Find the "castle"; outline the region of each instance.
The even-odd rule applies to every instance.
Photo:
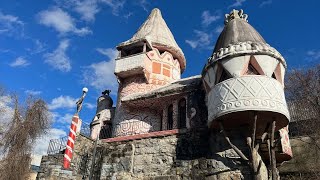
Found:
[[[75,144],[69,175],[63,176],[68,170],[51,175],[39,174],[37,178],[56,177],[74,179],[88,178],[99,179],[259,179],[278,178],[277,166],[292,158],[292,154],[288,134],[288,126],[290,118],[283,90],[286,64],[285,60],[278,51],[268,44],[263,38],[247,21],[248,16],[242,11],[234,10],[225,16],[225,26],[218,39],[212,54],[204,66],[201,75],[180,79],[186,67],[186,61],[183,52],[176,42],[174,37],[163,18],[159,9],[154,9],[132,38],[120,44],[116,47],[119,52],[116,62],[115,73],[119,83],[116,107],[113,107],[113,101],[109,95],[110,91],[104,91],[102,96],[98,98],[96,114],[91,124],[91,133],[90,138],[85,138],[78,135]]]

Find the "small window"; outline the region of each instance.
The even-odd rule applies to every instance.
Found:
[[[180,100],[178,106],[179,124],[179,128],[186,128],[186,101],[184,98]]]
[[[259,75],[259,72],[255,69],[251,63],[248,65],[248,68],[245,74],[248,75]]]
[[[161,55],[167,51],[164,50],[159,50],[160,55]]]
[[[167,128],[168,130],[172,130],[173,128],[173,105],[170,105],[168,108],[168,119]]]
[[[121,52],[121,57],[124,57],[133,55],[138,54],[143,52],[143,46],[134,46],[136,47],[131,47],[127,49],[122,49]]]

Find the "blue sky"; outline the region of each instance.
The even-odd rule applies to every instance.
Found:
[[[0,85],[5,87],[9,91],[16,92],[23,99],[29,94],[40,96],[48,102],[50,110],[53,115],[53,124],[49,134],[50,138],[55,138],[65,135],[68,130],[72,115],[75,111],[75,100],[81,96],[81,89],[85,86],[89,88],[83,109],[80,115],[85,122],[90,122],[95,114],[96,99],[104,89],[112,89],[112,99],[116,100],[117,83],[113,74],[114,60],[117,53],[114,48],[119,43],[129,39],[144,21],[154,7],[158,7],[172,32],[177,42],[184,52],[187,62],[187,68],[181,77],[186,77],[199,74],[211,53],[216,40],[223,27],[224,15],[234,9],[244,9],[245,13],[249,15],[249,23],[256,28],[269,44],[274,47],[286,58],[289,69],[296,68],[306,68],[320,63],[320,44],[318,12],[320,1],[249,0],[199,1],[187,1],[183,0],[171,1],[123,0],[63,0],[47,1],[43,0],[33,1],[24,0],[18,1],[10,0],[2,0],[0,4]],[[43,152],[47,148],[43,145],[36,150]]]

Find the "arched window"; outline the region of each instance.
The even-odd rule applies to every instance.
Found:
[[[186,102],[185,98],[184,98],[180,100],[178,104],[178,112],[179,128],[186,128]]]
[[[170,105],[168,108],[168,116],[167,119],[168,117],[167,129],[169,130],[173,129],[173,105]]]

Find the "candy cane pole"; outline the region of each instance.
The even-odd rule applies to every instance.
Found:
[[[87,88],[83,88],[83,93],[81,98],[76,102],[77,106],[77,110],[75,114],[72,118],[69,135],[68,134],[68,139],[64,156],[64,161],[63,165],[65,169],[69,169],[72,157],[73,150],[76,137],[76,133],[79,132],[81,125],[81,121],[79,117],[79,112],[81,111],[82,107],[82,103],[86,94],[88,91],[88,89]]]

